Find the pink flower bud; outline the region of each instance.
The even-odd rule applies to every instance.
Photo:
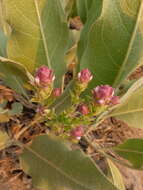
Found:
[[[78,78],[79,82],[83,83],[87,83],[91,81],[93,77],[91,73],[88,69],[83,69],[82,71],[78,73]]]
[[[83,115],[87,115],[89,113],[89,109],[87,105],[83,104],[82,104],[78,106],[78,111]]]
[[[113,96],[110,101],[110,105],[115,105],[120,103],[120,101],[119,96]]]
[[[71,131],[71,136],[79,140],[80,140],[81,136],[83,136],[84,132],[83,126],[81,125],[79,126],[78,126]]]
[[[35,82],[39,85],[45,87],[50,84],[53,83],[53,82],[55,78],[54,73],[53,75],[53,70],[48,68],[47,66],[42,66],[37,70],[35,78]]]
[[[98,87],[94,88],[92,92],[93,96],[98,104],[103,105],[108,104],[113,96],[114,94],[114,88],[110,87],[112,86],[106,85],[102,85],[100,86],[96,86]]]
[[[52,93],[54,97],[59,97],[62,93],[62,92],[61,88],[57,88],[53,89],[53,92]]]

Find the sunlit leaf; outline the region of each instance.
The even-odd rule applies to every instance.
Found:
[[[111,111],[107,117],[113,116],[121,120],[122,120],[128,124],[132,127],[142,128],[143,126],[143,101],[142,97],[143,91],[143,78],[139,78],[141,79],[137,80],[127,92],[121,99],[121,103]]]
[[[83,50],[83,46],[80,46],[81,50],[79,49],[80,68],[89,68],[93,72],[94,78],[90,84],[90,88],[100,84],[109,84],[115,87],[122,83],[123,80],[126,79],[133,70],[142,63],[143,53],[143,29],[142,25],[143,7],[143,1],[137,0],[107,0],[103,1],[103,5],[101,13],[97,20],[97,17],[94,18],[94,23],[92,20],[92,24],[86,31],[86,35],[87,37],[84,46],[84,52]],[[94,8],[92,14],[97,14]],[[81,43],[85,39],[81,38]]]
[[[119,170],[115,164],[109,159],[107,159],[108,164],[112,175],[114,185],[120,190],[125,190],[125,187],[122,176]]]
[[[8,57],[25,65],[28,70],[32,72],[40,65],[46,65],[50,68],[54,69],[57,79],[55,83],[57,85],[61,83],[62,77],[66,69],[66,65],[64,61],[64,57],[66,50],[68,42],[68,29],[65,16],[59,0],[47,0],[49,1],[43,0],[40,1],[36,0],[5,0],[4,5],[5,3],[7,14],[7,19],[9,23],[12,27],[12,31],[10,39],[8,45]]]
[[[6,85],[17,92],[17,93],[21,94],[28,99],[28,96],[26,91],[24,87],[25,84],[29,82],[29,79],[27,75],[28,75],[28,71],[20,64],[11,60],[1,57],[0,58],[0,79],[1,77],[3,81],[5,85]]]

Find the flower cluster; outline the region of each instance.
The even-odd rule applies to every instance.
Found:
[[[88,101],[86,101],[82,98],[80,98],[80,94],[85,90],[86,90],[89,83],[92,80],[93,76],[91,72],[87,69],[83,69],[78,73],[77,78],[73,92],[73,94],[71,94],[71,100],[72,104],[70,108],[59,115],[59,116],[55,114],[52,115],[53,112],[50,112],[49,106],[57,97],[61,96],[62,92],[62,88],[54,88],[54,82],[55,78],[54,71],[46,66],[41,66],[37,71],[34,78],[37,91],[37,98],[41,97],[38,102],[42,105],[38,107],[37,112],[38,114],[43,115],[49,114],[47,117],[50,122],[50,119],[54,117],[52,125],[54,125],[53,129],[57,130],[56,133],[60,130],[60,126],[62,126],[61,128],[62,132],[72,139],[79,140],[84,135],[85,127],[89,125],[94,122],[95,118],[98,117],[99,114],[103,112],[109,107],[114,105],[119,104],[119,97],[115,95],[115,89],[108,85],[104,85],[96,86],[92,91],[92,97],[90,98],[86,97]]]
[[[92,92],[94,100],[94,102],[98,105],[105,105],[110,106],[114,105],[119,104],[119,97],[117,96],[115,96],[115,89],[108,85],[100,85],[102,86],[98,86],[93,89]],[[91,73],[88,69],[84,69],[78,73],[77,82],[77,83],[81,88],[81,92],[86,89],[83,88],[86,88],[88,84],[92,79],[93,77]],[[87,114],[88,110],[88,108],[86,106],[82,105],[80,106],[79,107],[79,111],[85,115]]]

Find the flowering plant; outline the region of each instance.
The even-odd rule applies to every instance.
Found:
[[[0,115],[1,123],[8,122],[16,118],[16,122],[20,117],[24,118],[25,110],[33,114],[32,119],[14,135],[11,143],[15,143],[23,148],[23,152],[20,157],[21,165],[24,171],[32,177],[34,186],[44,190],[105,190],[114,190],[119,189],[124,190],[125,188],[121,175],[113,161],[121,162],[121,160],[113,156],[111,152],[127,160],[131,164],[125,164],[129,167],[138,169],[142,169],[143,161],[136,157],[143,154],[143,150],[139,148],[138,144],[143,145],[143,139],[132,139],[109,150],[109,149],[91,141],[90,134],[104,121],[109,118],[114,117],[125,122],[132,127],[142,128],[143,119],[142,115],[143,111],[143,102],[142,98],[143,88],[143,78],[133,81],[129,81],[129,76],[138,67],[142,64],[143,43],[143,33],[141,25],[141,17],[143,13],[143,1],[137,0],[128,2],[128,0],[109,0],[105,1],[91,0],[40,0],[5,0],[0,4],[2,8],[2,13],[0,17],[0,78],[4,87],[0,88]],[[100,170],[93,159],[88,157],[80,150],[74,150],[73,145],[77,146],[83,143],[101,154],[108,163],[110,175]],[[42,128],[42,132],[38,134],[28,144],[23,142],[22,138],[34,126],[38,126]],[[5,145],[8,138],[6,137]]]

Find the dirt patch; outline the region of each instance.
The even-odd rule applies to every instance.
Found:
[[[90,136],[91,136],[91,141],[100,145],[101,147],[110,148],[125,141],[126,140],[132,138],[143,138],[143,129],[132,128],[127,125],[121,121],[116,120],[115,118],[110,118],[112,119],[109,119],[104,122],[93,131]],[[139,171],[131,169],[119,164],[115,163],[116,165],[119,169],[123,177],[124,182],[126,187],[126,190],[143,190],[143,171]],[[107,166],[106,161],[99,153],[94,151],[91,147],[88,147],[87,151],[92,157],[103,171],[106,173]]]

